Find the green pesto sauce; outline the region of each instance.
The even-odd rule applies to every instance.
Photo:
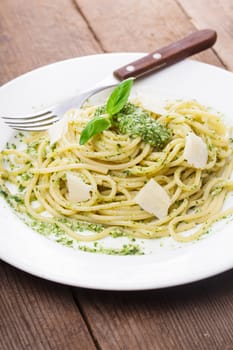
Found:
[[[68,237],[68,239],[72,239],[67,235],[66,235],[62,229],[55,223],[49,223],[35,220],[35,219],[30,218],[29,226],[38,232],[46,236],[53,235],[59,238],[60,237],[64,238],[63,237],[64,235]],[[102,231],[104,227],[100,226],[100,225],[77,221],[71,224],[68,220],[64,219],[56,220],[65,223],[65,224],[74,231],[81,232],[88,230],[88,231],[97,232],[97,233]]]
[[[119,255],[123,256],[130,255],[143,255],[144,253],[141,249],[139,245],[130,243],[129,244],[125,244],[120,248],[116,249],[110,248],[106,248],[102,246],[98,246],[93,248],[83,245],[85,246],[79,246],[79,249],[86,252],[97,253],[101,253],[109,255]]]
[[[149,144],[155,148],[155,150],[160,150],[164,148],[169,141],[171,137],[171,133],[169,129],[150,116],[151,115],[142,108],[135,105],[131,103],[127,103],[120,112],[113,116],[113,126],[122,134],[127,134],[133,138],[140,137],[144,142]],[[106,106],[104,105],[95,110],[95,117],[106,113]]]
[[[112,255],[142,255],[144,254],[139,245],[131,243],[125,244],[120,248],[115,249],[113,248],[106,248],[98,244],[98,242],[94,242],[93,247],[78,244],[78,242],[69,236],[55,223],[49,223],[36,220],[23,212],[25,207],[23,196],[17,195],[11,195],[8,190],[4,187],[0,187],[0,195],[2,195],[10,206],[11,206],[19,217],[19,218],[23,220],[26,225],[30,227],[35,231],[47,237],[51,238],[57,242],[67,247],[77,248],[82,251],[88,252],[105,254]],[[104,229],[103,225],[89,223],[87,222],[82,222],[66,219],[68,218],[63,218],[56,220],[65,224],[74,231],[81,232],[88,230],[93,232],[100,233]],[[121,230],[119,229],[115,229],[109,234],[114,238],[122,237],[127,235]],[[133,238],[131,242],[134,242]]]

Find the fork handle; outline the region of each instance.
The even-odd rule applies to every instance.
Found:
[[[126,65],[114,71],[115,78],[122,80],[132,77],[136,78],[151,72],[156,71],[178,62],[192,55],[202,51],[209,48],[213,46],[217,39],[217,35],[215,31],[210,29],[203,29],[195,32],[178,41],[157,50],[145,56],[140,59]]]

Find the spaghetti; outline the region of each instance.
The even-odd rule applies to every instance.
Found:
[[[198,239],[216,220],[233,213],[233,209],[222,210],[226,196],[233,188],[233,183],[230,179],[233,166],[232,143],[227,130],[219,117],[195,101],[169,103],[166,107],[166,115],[160,115],[150,112],[151,116],[171,131],[171,139],[163,149],[158,151],[139,137],[131,137],[111,128],[95,136],[84,145],[79,144],[80,134],[87,123],[94,115],[97,107],[90,107],[80,110],[72,110],[66,113],[67,127],[66,133],[52,146],[47,132],[24,134],[19,147],[9,147],[0,152],[0,184],[2,191],[10,197],[9,183],[16,187],[18,197],[17,210],[41,222],[55,224],[68,235],[79,241],[94,241],[116,232],[139,238],[154,238],[170,236],[178,241],[187,242]],[[142,209],[133,199],[150,179],[154,179],[168,194],[171,200],[168,215],[160,219]],[[204,140],[208,148],[208,160],[204,168],[200,169],[191,166],[184,158],[185,137],[191,131]],[[85,184],[91,186],[90,196],[87,200],[75,203],[69,200],[69,194],[67,186],[67,172],[79,176]],[[86,222],[100,225],[100,232],[78,233],[74,228],[75,222]]]

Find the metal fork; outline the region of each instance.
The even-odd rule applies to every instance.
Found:
[[[38,113],[34,115],[19,117],[2,117],[6,124],[14,129],[25,131],[43,131],[47,129],[61,118],[68,109],[73,108],[80,108],[84,103],[88,99],[94,95],[102,91],[113,87],[117,85],[116,81],[123,80],[132,77],[136,78],[161,69],[166,67],[213,46],[216,40],[217,36],[216,32],[210,29],[206,29],[195,32],[180,40],[147,55],[138,60],[128,64],[114,71],[112,76],[100,83],[95,87],[67,100]]]
[[[82,93],[77,96],[70,98],[56,105],[52,106],[47,109],[36,114],[22,117],[1,117],[7,125],[16,130],[27,131],[44,131],[50,127],[53,124],[60,120],[63,115],[68,110],[74,107],[79,108],[91,97],[96,94],[106,89],[109,89],[118,85],[118,83],[112,84],[103,84],[91,90],[86,91]]]

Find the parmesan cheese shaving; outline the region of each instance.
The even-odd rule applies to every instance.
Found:
[[[68,198],[72,203],[83,202],[81,201],[86,201],[91,198],[90,192],[92,188],[92,186],[88,185],[79,177],[75,175],[70,172],[67,172],[66,175],[68,191]]]
[[[171,200],[167,192],[153,179],[150,179],[146,184],[139,192],[136,196],[135,198],[135,202],[143,209],[149,213],[154,215],[158,218],[161,219],[167,216],[168,212],[168,209],[171,204]]]
[[[60,140],[63,135],[67,132],[68,128],[68,119],[66,116],[62,118],[62,119],[55,123],[50,127],[49,127],[48,131],[50,142],[51,145]]]
[[[184,158],[188,163],[190,165],[196,168],[203,168],[206,166],[208,159],[208,149],[206,144],[201,137],[200,137],[193,133],[188,133],[190,134],[186,135],[185,142],[184,154]]]
[[[83,120],[81,114],[81,110],[79,109],[72,109],[64,115],[60,120],[49,127],[48,131],[50,142],[51,145],[58,141],[67,133],[68,129],[68,125],[70,121],[74,121],[79,120],[77,119]]]

